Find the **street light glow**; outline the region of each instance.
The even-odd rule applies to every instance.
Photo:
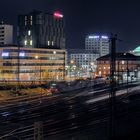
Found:
[[[38,59],[40,57],[36,55],[35,58],[36,59]]]

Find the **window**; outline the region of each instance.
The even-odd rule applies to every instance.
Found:
[[[54,46],[54,42],[52,40],[52,46]]]
[[[27,20],[27,16],[25,16],[25,22]]]
[[[30,45],[32,45],[32,40],[30,40]]]
[[[24,43],[25,47],[27,44],[27,40],[25,40]]]
[[[31,35],[31,31],[29,29],[28,33],[29,37]]]
[[[48,41],[48,46],[50,46],[50,41]]]
[[[32,25],[32,16],[30,16],[30,25]]]

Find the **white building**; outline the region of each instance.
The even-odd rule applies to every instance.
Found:
[[[101,36],[97,35],[88,35],[87,37],[86,35],[85,42],[85,48],[86,50],[90,50],[91,52],[91,50],[97,53],[98,54],[100,55],[98,56],[103,56],[109,53],[109,40],[108,36],[100,35]]]
[[[67,58],[68,56],[68,65],[71,65],[71,61],[72,61],[74,66],[75,64],[77,68],[81,68],[86,75],[89,76],[90,76],[90,71],[95,72],[97,66],[96,61],[97,58],[99,58],[99,54],[95,53],[94,51],[90,51],[83,49],[79,50],[78,48],[77,50],[75,49],[73,50],[69,50],[68,54]]]
[[[12,44],[13,42],[13,26],[11,25],[4,24],[0,24],[0,45],[8,44]]]

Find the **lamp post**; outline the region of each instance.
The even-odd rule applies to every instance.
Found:
[[[73,71],[72,66],[73,68],[74,60],[71,60],[70,63],[70,78],[71,80],[71,75]]]
[[[122,85],[124,81],[124,72],[123,74],[124,68],[124,61],[122,59],[121,63],[122,65]]]
[[[39,68],[39,81],[41,85],[42,76],[41,78],[41,60],[41,59],[38,58],[40,57],[37,55],[36,54],[35,59],[39,60],[37,59],[39,59],[40,60],[39,62],[40,63]]]
[[[40,93],[41,91],[40,103],[42,102],[42,89],[41,85],[42,87],[41,79],[42,81],[41,76],[41,57],[40,60],[38,54],[37,56],[36,54],[35,59],[39,60],[40,65],[39,66],[39,82],[41,90]]]
[[[119,85],[119,58],[118,60],[118,87]]]
[[[74,80],[76,80],[76,65],[73,65],[72,68],[73,74],[74,76]]]
[[[92,86],[94,90],[94,81],[93,77],[94,67],[94,62],[91,62],[90,65],[90,74],[91,72],[90,76],[90,80],[91,88]],[[92,84],[93,81],[93,86]]]

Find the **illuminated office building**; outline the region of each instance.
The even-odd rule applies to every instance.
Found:
[[[65,24],[63,15],[59,12],[54,12],[53,14],[41,12],[39,11],[34,11],[28,14],[18,16],[18,45],[29,48],[40,48],[57,49],[64,49],[65,47]]]
[[[53,80],[63,80],[64,78],[65,58],[65,50],[52,49],[48,49],[28,48],[20,48],[20,51],[18,47],[10,47],[6,46],[4,47],[0,47],[0,80],[15,80],[15,81],[19,79],[21,81],[36,81],[40,80],[44,81]]]
[[[103,56],[108,54],[109,52],[109,40],[108,36],[100,35],[88,35],[87,37],[86,35],[85,42],[85,49],[91,51],[93,51],[99,54],[99,56]]]

